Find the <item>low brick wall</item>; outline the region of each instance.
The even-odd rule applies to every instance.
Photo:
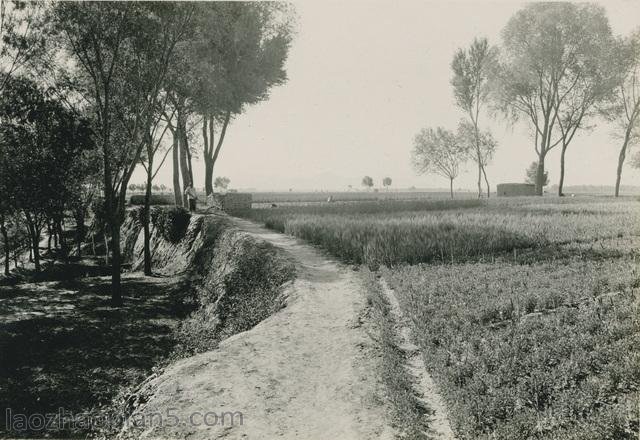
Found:
[[[505,183],[501,184],[498,184],[496,191],[498,197],[521,196],[532,196],[536,195],[535,188],[535,184],[521,183]]]
[[[251,209],[252,203],[252,195],[249,193],[215,193],[207,196],[207,205],[216,209],[228,212],[233,212]]]

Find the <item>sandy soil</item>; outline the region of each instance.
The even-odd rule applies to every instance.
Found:
[[[160,376],[149,381],[142,392],[149,400],[139,405],[122,437],[207,439],[226,438],[270,439],[275,438],[326,439],[392,439],[395,432],[385,424],[384,408],[376,390],[379,385],[375,376],[375,353],[361,320],[365,304],[361,283],[352,269],[329,260],[319,252],[295,239],[269,231],[245,220],[234,220],[242,230],[283,248],[298,264],[298,278],[286,288],[287,307],[249,331],[234,336],[222,342],[219,349],[176,362]],[[242,412],[242,425],[237,414],[232,425],[230,417],[220,418],[223,412]],[[143,427],[139,429],[132,427],[134,420]],[[204,413],[209,413],[208,424],[204,423]]]

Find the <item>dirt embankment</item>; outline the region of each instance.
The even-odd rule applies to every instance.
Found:
[[[248,250],[241,242],[263,243],[263,251],[277,247],[284,251],[289,261],[295,261],[297,278],[285,286],[286,307],[250,329],[224,339],[217,348],[173,363],[162,374],[147,381],[140,392],[134,411],[120,436],[124,438],[247,438],[368,439],[393,438],[395,432],[385,424],[384,405],[380,398],[380,384],[375,376],[376,356],[373,343],[362,320],[366,305],[360,280],[351,269],[331,261],[312,248],[284,235],[272,233],[245,221],[232,220],[244,239],[218,237],[217,241],[229,249],[210,261],[222,273],[236,254],[246,255]],[[219,276],[212,276],[202,285],[221,286],[245,285],[247,289],[259,286],[244,279],[256,272],[264,274],[254,279],[268,279],[273,261],[263,267],[250,257],[250,265],[221,282]],[[256,306],[246,300],[235,322],[241,324]],[[239,295],[228,306],[237,312]],[[231,333],[242,329],[227,325]]]

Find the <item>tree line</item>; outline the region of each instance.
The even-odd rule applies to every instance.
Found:
[[[417,172],[437,174],[449,179],[452,187],[462,164],[470,160],[477,165],[478,198],[483,196],[483,183],[489,198],[490,186],[486,168],[494,156],[497,144],[488,130],[483,131],[483,117],[500,117],[510,124],[522,121],[528,125],[536,158],[535,184],[537,194],[542,195],[546,180],[545,161],[550,151],[560,149],[560,173],[557,194],[563,197],[567,152],[577,132],[591,130],[598,119],[607,120],[613,127],[613,136],[619,140],[614,193],[618,197],[623,168],[630,149],[640,141],[640,29],[625,37],[613,36],[604,7],[586,3],[532,3],[513,15],[502,31],[502,45],[492,47],[486,38],[476,38],[468,48],[461,48],[455,54],[451,63],[453,92],[456,105],[465,115],[455,133],[442,127],[423,129],[415,136],[412,161]],[[631,166],[640,163],[640,156],[637,152]]]
[[[291,41],[293,13],[286,4],[267,2],[27,2],[2,0],[0,19],[0,67],[0,229],[3,239],[5,273],[9,272],[10,255],[27,236],[36,270],[40,270],[39,253],[41,231],[53,228],[63,240],[64,217],[73,214],[77,221],[78,254],[85,234],[84,219],[89,211],[102,220],[101,228],[112,260],[112,302],[117,305],[122,303],[120,229],[125,217],[126,193],[134,170],[140,165],[145,171],[145,203],[141,217],[145,239],[145,273],[150,274],[150,202],[157,172],[168,159],[173,165],[173,189],[176,206],[188,203],[183,191],[193,185],[193,158],[201,155],[204,161],[206,194],[212,194],[214,186],[226,188],[230,180],[213,174],[232,121],[250,105],[268,99],[271,88],[286,82],[285,63]]]

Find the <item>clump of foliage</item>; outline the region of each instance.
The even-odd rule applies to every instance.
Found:
[[[185,208],[179,206],[175,206],[170,208],[153,208],[150,214],[152,223],[161,237],[171,243],[178,243],[185,235],[189,226],[191,215]]]

